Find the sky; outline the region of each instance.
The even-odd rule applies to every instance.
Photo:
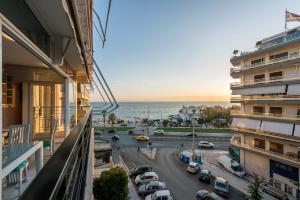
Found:
[[[300,14],[300,0],[294,0],[158,0],[112,0],[111,11],[108,26],[106,48],[102,48],[101,42],[95,30],[94,33],[94,56],[118,101],[228,101],[230,96],[230,82],[234,81],[230,76],[230,60],[233,50],[253,51],[256,41],[284,31],[285,10]],[[108,0],[94,0],[94,8],[99,14],[103,24],[107,13]],[[300,25],[300,23],[287,24],[289,28]],[[99,100],[100,95],[94,94],[94,100]]]

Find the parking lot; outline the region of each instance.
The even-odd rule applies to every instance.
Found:
[[[150,159],[143,154],[139,152],[137,152],[135,148],[126,148],[121,151],[121,155],[124,161],[128,168],[132,168],[136,166],[146,164],[150,164],[155,172],[158,174],[160,180],[166,183],[167,187],[171,192],[174,199],[181,200],[190,199],[188,200],[196,199],[196,192],[200,190],[206,190],[212,192],[214,191],[213,186],[213,179],[210,184],[207,184],[198,180],[198,176],[190,173],[186,171],[187,165],[179,160],[177,153],[177,151],[171,148],[167,148],[159,149],[157,153],[156,158],[153,160]],[[245,196],[241,193],[233,188],[230,188],[230,195],[228,199],[245,199]]]

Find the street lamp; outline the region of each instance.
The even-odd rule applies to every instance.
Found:
[[[194,145],[195,139],[195,125],[194,127],[196,116],[195,118],[195,114],[196,110],[192,110],[193,115],[192,116],[192,160],[194,160],[195,156],[194,147],[195,149],[195,143]]]

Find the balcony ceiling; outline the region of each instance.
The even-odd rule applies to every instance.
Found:
[[[47,66],[45,65],[37,58],[27,50],[16,42],[12,40],[5,37],[3,37],[3,63],[13,65],[21,65],[25,66],[38,67],[47,68]]]
[[[85,75],[85,70],[83,64],[83,60],[81,56],[81,50],[79,46],[76,41],[74,29],[74,24],[70,23],[71,18],[69,15],[67,5],[64,4],[62,0],[26,0],[26,2],[45,29],[46,29],[50,36],[62,36],[64,39],[64,43],[63,48],[66,48],[67,40],[71,38],[69,46],[66,51],[64,57],[68,63],[68,64],[77,74],[81,75]]]

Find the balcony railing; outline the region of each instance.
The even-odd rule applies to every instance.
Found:
[[[76,199],[74,200],[84,199],[84,195],[86,179],[87,165],[89,151],[90,139],[92,117],[90,110],[78,123],[76,127],[74,127],[69,135],[45,165],[21,196],[21,199]]]
[[[251,101],[300,101],[300,97],[295,96],[283,95],[279,96],[278,94],[278,96],[270,97],[263,96],[259,97],[248,97],[242,96],[244,97],[238,96],[234,96],[230,97],[230,101],[233,102]]]
[[[260,84],[264,84],[277,82],[282,81],[291,81],[300,80],[300,77],[298,76],[285,77],[281,76],[277,76],[275,77],[271,77],[268,79],[263,79],[253,80],[246,82],[234,82],[230,84],[231,88],[246,86]]]
[[[300,116],[298,115],[287,115],[283,114],[269,113],[250,112],[245,112],[236,110],[232,110],[231,113],[232,116],[244,116],[249,117],[270,118],[278,119],[293,120],[300,120]]]
[[[284,154],[279,153],[272,151],[261,148],[255,147],[251,145],[247,144],[245,144],[241,143],[241,141],[237,139],[231,139],[231,144],[240,148],[246,149],[250,151],[255,151],[253,152],[264,154],[269,157],[270,156],[275,157],[281,159],[283,159],[287,161],[294,162],[295,164],[299,164],[300,163],[300,159],[297,156],[297,152],[288,152]]]
[[[249,68],[254,68],[271,64],[279,63],[279,62],[291,60],[298,58],[300,58],[300,56],[299,52],[289,52],[288,56],[284,56],[277,58],[273,59],[269,59],[263,62],[252,64],[247,64],[244,66],[234,67],[230,68],[230,72],[233,73],[238,73],[244,70],[251,69]]]

